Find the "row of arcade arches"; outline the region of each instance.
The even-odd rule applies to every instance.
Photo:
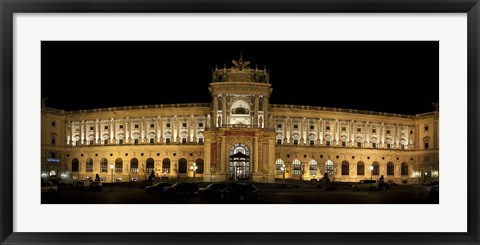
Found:
[[[291,164],[291,171],[292,175],[300,175],[305,171],[304,166],[302,169],[302,164],[299,159],[295,159]],[[318,175],[319,168],[318,167],[318,162],[315,160],[311,160],[308,164],[308,170],[311,175]],[[341,175],[351,175],[350,171],[351,167],[355,167],[351,165],[348,161],[343,161],[340,166]],[[369,168],[370,165],[366,164],[362,161],[357,161],[356,166],[356,175],[365,175],[365,167]],[[331,160],[327,160],[325,163],[324,171],[320,171],[325,173],[334,174],[334,162]],[[395,164],[392,162],[388,162],[386,165],[386,176],[395,176]],[[276,159],[276,174],[279,175],[283,174],[282,169],[283,166],[285,170],[285,162],[281,159]],[[373,166],[372,175],[380,175],[380,164],[375,160],[371,165]],[[408,176],[408,163],[404,162],[400,166],[400,175],[404,176]]]
[[[132,173],[137,173],[140,171],[145,171],[147,174],[155,170],[155,160],[152,158],[148,158],[145,163],[145,165],[139,165],[139,162],[137,158],[133,158],[130,160],[129,169],[125,171]],[[186,158],[181,158],[178,162],[178,173],[183,174],[188,172],[188,162]],[[124,162],[122,158],[117,158],[114,162],[114,168],[116,173],[122,173],[125,169]],[[162,173],[171,173],[171,160],[168,158],[164,158],[162,161]],[[100,167],[97,171],[105,173],[109,172],[109,161],[105,158],[100,159]],[[197,167],[196,173],[200,174],[204,172],[204,161],[202,158],[198,158],[195,160],[195,164]],[[94,172],[94,163],[92,158],[88,158],[85,163],[85,172]],[[79,172],[81,167],[80,161],[76,158],[72,159],[71,170],[73,172]]]

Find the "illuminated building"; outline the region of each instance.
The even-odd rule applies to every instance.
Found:
[[[405,115],[348,109],[329,108],[304,105],[282,105],[269,103],[272,87],[267,69],[249,68],[249,62],[240,58],[231,68],[214,68],[209,89],[213,101],[208,104],[182,104],[131,106],[73,111],[65,111],[42,106],[42,178],[54,177],[78,179],[93,179],[97,173],[104,181],[112,181],[110,166],[114,165],[113,181],[144,180],[154,171],[154,176],[184,179],[196,177],[205,181],[250,180],[261,182],[272,182],[280,178],[304,180],[319,179],[326,173],[335,181],[353,182],[362,179],[385,177],[398,183],[416,183],[439,178],[439,132],[438,111],[417,115]]]

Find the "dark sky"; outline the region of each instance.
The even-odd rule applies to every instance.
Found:
[[[242,51],[244,60],[250,60],[253,68],[257,63],[260,69],[265,65],[270,72],[270,80],[273,90],[270,102],[277,104],[307,105],[378,111],[405,114],[415,114],[433,111],[432,102],[438,102],[439,94],[439,67],[438,42],[384,42],[268,41],[203,41],[113,42],[63,42],[43,41],[42,46],[42,98],[48,97],[47,106],[67,110],[74,110],[120,106],[157,104],[211,102],[211,98],[208,89],[211,78],[211,72],[217,63],[221,69],[224,63],[230,68],[232,59],[237,59]]]

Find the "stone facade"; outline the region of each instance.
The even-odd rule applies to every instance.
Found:
[[[249,68],[249,62],[240,58],[231,68],[214,69],[209,89],[213,102],[208,104],[179,104],[119,107],[76,111],[65,111],[42,106],[42,149],[42,178],[81,179],[95,178],[96,173],[106,182],[113,181],[144,180],[153,172],[155,176],[185,179],[196,177],[205,181],[250,180],[260,182],[271,182],[282,178],[303,180],[318,179],[327,172],[334,181],[354,182],[360,179],[384,177],[400,183],[418,183],[439,178],[439,117],[437,111],[418,115],[404,115],[376,112],[320,107],[268,104],[272,90],[267,69]]]

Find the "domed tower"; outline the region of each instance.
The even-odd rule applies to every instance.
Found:
[[[212,110],[205,134],[205,145],[204,150],[206,162],[204,178],[205,181],[247,181],[274,182],[275,178],[275,132],[270,124],[269,111],[269,98],[272,90],[269,81],[269,75],[265,67],[263,70],[249,67],[250,61],[244,61],[240,53],[240,59],[232,61],[233,65],[229,69],[225,64],[223,69],[215,68],[213,72],[209,90],[212,96]]]
[[[232,60],[233,66],[228,69],[225,64],[223,70],[216,67],[212,74],[212,82],[209,89],[212,96],[213,105],[212,128],[237,127],[260,128],[265,128],[269,126],[268,119],[269,98],[272,90],[269,81],[269,75],[266,69],[249,68],[250,61],[244,61],[241,54],[239,60]]]

